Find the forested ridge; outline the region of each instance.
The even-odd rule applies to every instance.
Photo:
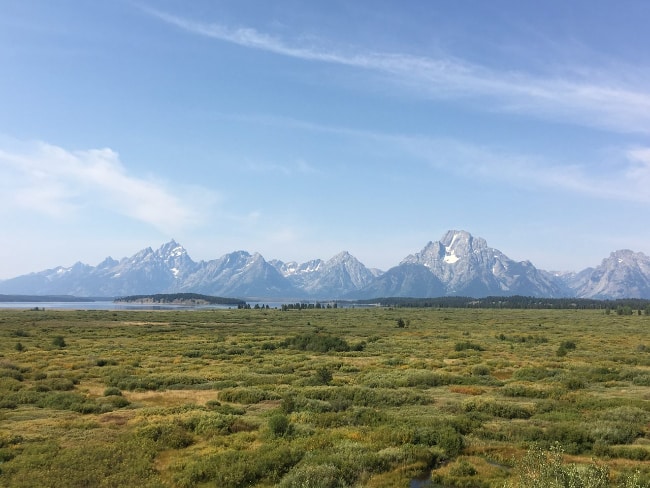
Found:
[[[117,298],[113,301],[120,303],[140,302],[169,304],[172,303],[201,303],[213,305],[235,305],[246,304],[242,299],[219,297],[193,293],[175,293],[172,294],[131,295]]]

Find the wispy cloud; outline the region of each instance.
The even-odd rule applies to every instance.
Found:
[[[570,194],[587,196],[596,199],[635,202],[650,205],[650,193],[646,190],[650,184],[650,148],[636,148],[628,150],[620,150],[609,156],[609,169],[595,172],[589,162],[578,162],[554,161],[543,157],[524,154],[511,153],[485,146],[476,145],[457,140],[407,136],[390,136],[382,137],[376,134],[377,139],[389,144],[398,145],[402,150],[427,163],[437,170],[487,182],[503,182],[520,188],[544,190],[550,189]]]
[[[312,166],[303,159],[299,159],[292,163],[280,164],[265,162],[251,162],[244,166],[250,171],[256,173],[271,173],[289,177],[299,175],[311,175],[320,174],[319,170]]]
[[[594,171],[593,161],[578,161],[552,160],[543,156],[512,152],[486,145],[475,144],[453,138],[440,138],[417,135],[387,133],[320,124],[284,117],[235,114],[231,118],[250,123],[271,126],[275,125],[300,130],[350,139],[371,141],[372,147],[381,152],[403,154],[406,160],[422,162],[438,171],[484,182],[501,182],[516,187],[545,190],[562,191],[568,194],[583,195],[598,199],[650,203],[650,194],[647,190],[650,185],[650,147],[642,146],[613,150],[604,155],[598,171]]]
[[[260,32],[251,27],[230,27],[225,25],[195,21],[150,8],[142,8],[149,14],[167,23],[191,33],[249,48],[307,61],[324,62],[369,70],[386,75],[426,98],[445,98],[454,97],[481,98],[481,104],[491,109],[526,113],[534,116],[623,132],[650,134],[650,93],[645,86],[635,86],[611,77],[605,70],[599,71],[590,67],[572,69],[572,76],[542,77],[518,71],[495,70],[450,56],[435,58],[415,56],[403,53],[387,53],[362,50],[344,52],[327,47],[327,43],[306,45],[301,41],[291,41]],[[590,76],[580,76],[581,72]]]
[[[0,148],[0,178],[14,183],[5,188],[4,199],[8,206],[14,206],[57,217],[64,217],[79,213],[88,208],[99,207],[151,225],[165,232],[171,232],[198,223],[201,206],[214,202],[216,195],[206,190],[195,191],[190,194],[202,201],[190,201],[181,197],[161,182],[130,175],[116,152],[110,149],[98,149],[71,151],[49,144],[39,142],[20,145],[20,149],[7,150]]]
[[[650,201],[650,192],[648,192],[648,188],[650,188],[650,147],[637,147],[627,151],[626,155],[630,164],[625,173],[625,177],[629,182],[633,182],[635,188],[636,188]]]

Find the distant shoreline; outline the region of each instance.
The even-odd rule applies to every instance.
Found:
[[[0,294],[0,302],[24,303],[49,302],[61,302],[82,303],[102,301],[112,301],[114,297],[80,297],[69,295],[4,295]]]

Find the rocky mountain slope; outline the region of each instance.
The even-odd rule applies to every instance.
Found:
[[[561,276],[568,288],[574,291],[576,296],[600,299],[635,298],[650,298],[650,258],[642,253],[638,253],[628,250],[620,250],[611,253],[609,257],[604,259],[597,268],[588,268],[578,273]]]
[[[428,243],[421,252],[406,257],[400,265],[417,264],[424,266],[445,285],[445,295],[473,296],[478,297],[490,295],[520,295],[554,297],[561,296],[562,287],[557,282],[535,268],[529,261],[517,262],[510,259],[500,251],[489,247],[484,239],[475,237],[465,231],[452,231],[447,232],[440,241]]]

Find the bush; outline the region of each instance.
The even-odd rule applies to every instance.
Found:
[[[74,381],[68,378],[50,378],[46,380],[42,380],[36,385],[37,391],[69,391],[73,390],[75,385]]]
[[[477,365],[475,365],[471,370],[471,374],[474,376],[489,376],[490,374],[490,370],[488,366],[481,364]]]
[[[339,469],[332,464],[321,464],[317,465],[307,464],[295,468],[286,475],[278,486],[280,488],[345,488],[347,485],[342,481]]]
[[[593,425],[589,431],[590,438],[593,438],[595,442],[608,445],[625,444],[630,444],[642,433],[640,426],[624,422],[598,422]]]
[[[316,384],[327,385],[332,381],[333,377],[332,372],[326,367],[321,367],[316,370],[315,378]]]
[[[532,447],[523,459],[518,462],[515,468],[515,477],[505,486],[513,488],[563,488],[567,487],[586,488],[606,488],[610,486],[608,468],[594,463],[580,467],[574,464],[563,465],[563,449],[557,445],[553,445],[547,452],[536,446]]]
[[[110,396],[105,398],[107,399],[109,405],[115,408],[122,408],[126,407],[130,405],[130,403],[125,397],[121,396]]]
[[[146,426],[140,429],[139,435],[145,438],[155,442],[159,449],[179,449],[187,447],[193,443],[193,437],[177,422],[172,423],[152,425]]]
[[[550,392],[546,390],[535,387],[529,387],[524,385],[518,384],[505,385],[501,390],[500,389],[501,394],[507,397],[535,398],[547,398],[550,396]]]
[[[547,440],[549,446],[555,445],[562,448],[562,450],[570,454],[581,454],[592,449],[594,440],[589,431],[589,426],[571,423],[559,422],[549,426],[544,435]]]
[[[291,431],[291,425],[289,419],[286,415],[282,414],[275,414],[269,418],[268,423],[269,430],[272,436],[277,438],[280,437],[284,437],[290,435]]]
[[[175,485],[189,487],[199,485],[217,486],[221,488],[238,488],[257,485],[261,480],[266,480],[265,486],[276,486],[280,480],[302,457],[302,452],[291,448],[280,442],[273,442],[254,450],[235,451],[231,450],[204,456],[197,456],[189,459],[182,464],[182,471],[175,476]]]
[[[637,386],[650,386],[650,374],[645,373],[647,374],[639,374],[634,376],[632,380],[632,383]]]
[[[577,390],[583,389],[587,387],[585,380],[581,377],[576,376],[572,375],[568,375],[563,378],[561,382],[563,386],[567,389],[572,391]]]
[[[65,341],[63,336],[55,336],[52,341],[52,343],[55,347],[62,348],[66,347],[67,345]]]
[[[344,339],[327,334],[321,334],[317,332],[310,332],[287,339],[280,344],[283,347],[305,351],[319,352],[324,353],[331,351],[340,352],[347,352],[351,350],[350,346]]]
[[[244,404],[253,404],[268,400],[276,400],[280,398],[276,393],[256,388],[228,388],[223,390],[219,394],[219,398],[223,401]]]
[[[477,470],[466,460],[463,459],[451,466],[449,473],[451,476],[458,477],[469,477],[477,475]]]
[[[496,417],[511,419],[526,419],[531,417],[533,412],[528,408],[515,403],[497,402],[498,401],[478,400],[473,399],[465,402],[463,405],[464,410],[468,412],[479,412],[489,414]]]
[[[460,352],[460,351],[469,350],[484,351],[483,347],[477,344],[467,341],[463,342],[460,342],[455,344],[454,349],[455,351]]]

